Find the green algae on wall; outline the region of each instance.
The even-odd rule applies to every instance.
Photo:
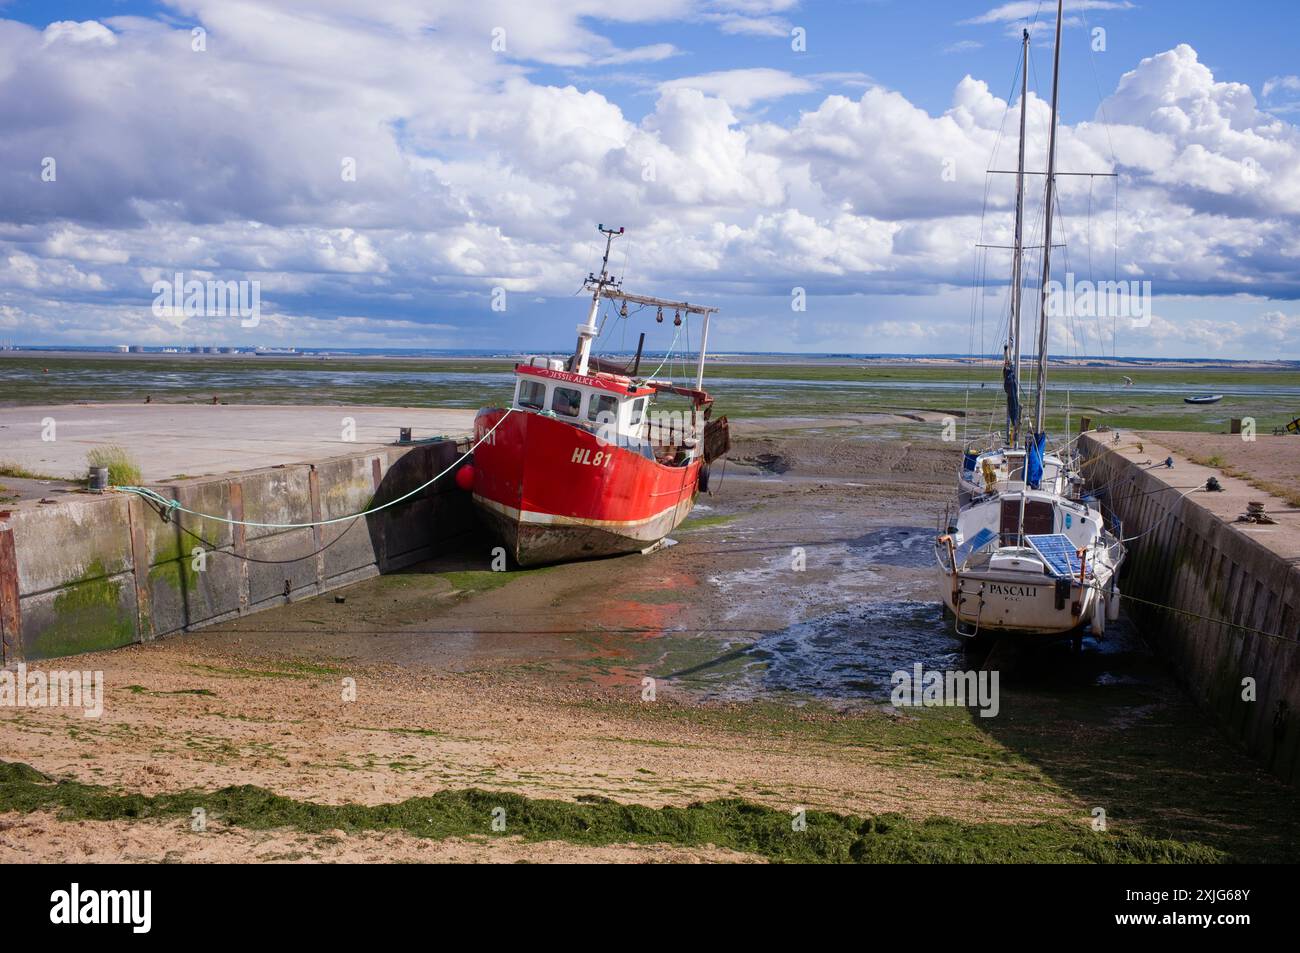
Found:
[[[192,597],[200,591],[199,571],[194,568],[194,556],[187,556],[151,566],[148,575],[150,583],[163,583],[183,595],[188,594]],[[212,558],[209,550],[207,558]]]
[[[52,606],[53,622],[38,634],[24,649],[28,659],[50,658],[118,647],[136,640],[136,620],[130,605],[124,606],[122,602],[123,582],[109,578],[101,560],[94,560],[81,577],[55,596]]]

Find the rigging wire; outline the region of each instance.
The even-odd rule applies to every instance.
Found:
[[[668,362],[672,355],[678,340],[680,329],[674,332],[674,339],[659,366],[647,377],[642,379],[649,380],[657,378],[659,373]]]
[[[989,249],[983,248],[993,176],[986,172],[982,200],[981,215],[972,273],[972,289],[970,323],[968,334],[968,355],[966,384],[963,407],[963,426],[962,437],[964,447],[969,443],[970,400],[973,380],[977,369],[985,354],[985,323],[986,305],[983,289],[987,273],[988,253]],[[989,157],[989,166],[994,164],[1003,139],[1007,120],[1023,64],[1018,56],[1011,80],[1005,107]],[[977,318],[979,326],[979,350],[975,350],[976,324]]]

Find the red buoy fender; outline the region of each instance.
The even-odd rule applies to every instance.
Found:
[[[474,470],[473,466],[468,464],[459,468],[456,472],[454,477],[456,484],[461,490],[468,491],[472,490],[474,482]]]

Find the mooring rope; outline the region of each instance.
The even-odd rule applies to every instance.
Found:
[[[168,498],[147,487],[123,485],[115,485],[108,488],[115,491],[133,494],[156,504],[168,511],[183,512],[198,517],[232,525],[240,525],[261,528],[307,528],[345,522],[373,514],[404,501],[424,490],[459,466],[464,461],[461,457],[429,480],[400,497],[362,512],[332,519],[298,523],[269,523],[235,519],[203,513],[182,506],[178,500]],[[507,408],[499,421],[468,449],[467,454],[472,453],[489,438],[516,408]]]
[[[1285,642],[1293,643],[1297,640],[1288,637],[1284,634],[1271,632],[1224,619],[1216,618],[1174,606],[1134,596],[1121,590],[1118,594],[1120,598],[1143,604],[1151,607],[1174,612],[1203,621],[1233,628]],[[1106,590],[1096,583],[1089,583],[1087,587],[1095,589],[1099,594],[1107,594]]]

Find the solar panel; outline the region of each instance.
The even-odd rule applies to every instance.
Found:
[[[1042,535],[1028,535],[1024,538],[1044,560],[1054,575],[1059,577],[1078,576],[1081,568],[1081,560],[1075,545],[1065,534],[1044,534]]]
[[[957,548],[955,554],[957,567],[964,566],[966,560],[971,554],[980,550],[991,541],[996,538],[997,534],[993,529],[983,528],[973,537]]]

